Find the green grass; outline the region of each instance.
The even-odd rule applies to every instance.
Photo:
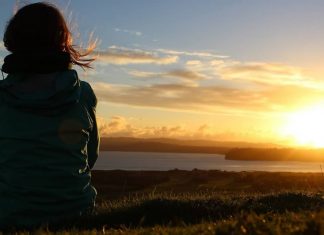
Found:
[[[276,173],[268,173],[260,172],[250,173],[244,172],[236,173],[213,171],[134,172],[119,171],[111,171],[107,172],[93,172],[94,183],[99,191],[97,208],[94,215],[71,220],[65,220],[61,225],[53,225],[33,231],[17,231],[17,234],[324,234],[324,194],[322,190],[324,185],[324,177],[320,174]]]

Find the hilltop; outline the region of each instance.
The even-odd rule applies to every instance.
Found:
[[[260,143],[238,142],[212,141],[210,140],[183,140],[179,139],[159,138],[153,138],[147,139],[143,138],[121,137],[102,137],[101,140],[100,151],[116,151],[149,152],[164,152],[197,153],[216,153],[223,154],[227,153],[230,149],[239,147],[244,148],[248,147],[259,148],[269,148],[280,147],[276,144]]]

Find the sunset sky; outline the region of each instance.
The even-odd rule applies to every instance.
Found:
[[[84,72],[78,68],[80,78],[90,82],[96,93],[99,100],[97,112],[101,135],[106,136],[161,137],[219,140],[228,141],[272,142],[286,144],[307,144],[315,146],[324,146],[324,1],[318,0],[178,0],[153,1],[149,0],[74,0],[70,1],[56,0],[51,2],[59,6],[70,23],[77,42],[86,45],[90,35],[99,40],[95,53],[98,57],[93,70]],[[0,26],[2,35],[7,21],[12,15],[20,1],[0,0]],[[1,41],[0,48],[0,56],[1,62],[7,53]]]

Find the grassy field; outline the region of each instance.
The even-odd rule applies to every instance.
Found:
[[[94,215],[65,222],[59,226],[52,226],[31,232],[17,232],[17,234],[324,234],[324,193],[324,176],[319,173],[285,173],[243,172],[201,171],[200,170],[188,171],[173,170],[165,172],[151,171],[93,171],[93,182],[98,191],[97,209]]]

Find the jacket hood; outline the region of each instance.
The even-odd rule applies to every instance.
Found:
[[[16,73],[8,75],[4,80],[0,81],[0,91],[2,94],[4,102],[19,109],[23,109],[36,112],[50,110],[55,110],[57,111],[71,104],[78,102],[80,97],[80,82],[76,70],[66,70],[53,73],[45,74]]]

